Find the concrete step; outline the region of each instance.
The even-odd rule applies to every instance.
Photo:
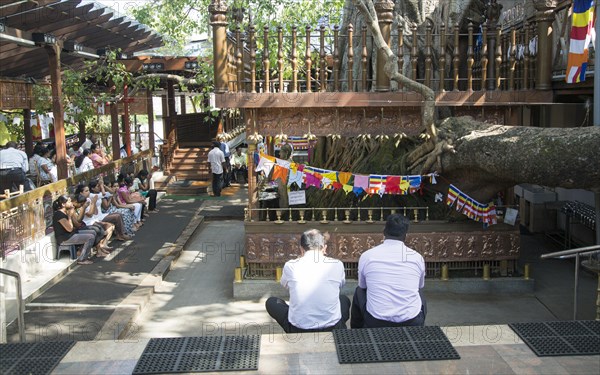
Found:
[[[211,184],[211,181],[201,181],[185,180],[172,182],[167,188],[167,194],[174,195],[202,195],[207,193],[208,188]]]

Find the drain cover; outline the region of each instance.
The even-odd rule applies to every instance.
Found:
[[[398,327],[365,329],[335,330],[333,332],[339,363],[357,363],[403,361],[435,360],[450,359],[459,359],[460,357],[441,329],[436,326],[426,326],[422,327]]]
[[[222,336],[167,338],[154,338],[150,340],[136,365],[133,374],[178,373],[185,372],[258,370],[258,360],[260,349],[260,336],[255,334],[250,336]]]
[[[75,343],[74,341],[59,341],[57,342],[23,343],[1,344],[0,351],[2,359],[0,361],[0,374],[50,374],[55,367],[59,364],[62,359],[69,351]]]
[[[586,355],[591,355],[600,354],[600,322],[596,321],[556,321],[552,322],[528,323],[514,323],[509,325],[537,356]]]

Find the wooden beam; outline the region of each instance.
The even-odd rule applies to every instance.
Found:
[[[120,159],[120,154],[119,131],[119,122],[118,107],[116,103],[114,103],[109,106],[110,108],[111,124],[112,152],[113,160],[117,160]]]
[[[33,141],[31,125],[31,111],[28,107],[27,109],[23,109],[24,125],[25,146],[25,150],[28,156],[29,157],[33,155]]]
[[[149,146],[150,150],[154,153],[155,144],[154,123],[154,115],[152,95],[152,91],[146,88],[147,104],[147,111],[149,131]]]

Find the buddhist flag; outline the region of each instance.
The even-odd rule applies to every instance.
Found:
[[[574,0],[572,12],[572,24],[570,36],[570,44],[568,57],[566,83],[575,83],[585,81],[585,75],[588,62],[589,52],[588,47],[591,41],[593,44],[595,39],[594,20],[594,13],[593,0]]]

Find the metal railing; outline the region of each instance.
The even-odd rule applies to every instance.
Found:
[[[300,224],[318,221],[323,224],[342,222],[346,224],[364,222],[368,223],[381,222],[385,222],[389,214],[401,213],[414,222],[425,221],[429,221],[429,207],[329,207],[281,208],[257,208],[247,207],[245,210],[245,221],[250,222],[258,221],[271,222],[278,224],[282,224],[286,222],[295,222]]]
[[[580,258],[582,256],[589,255],[600,254],[600,245],[595,245],[591,246],[583,247],[545,254],[541,255],[541,259],[548,259],[552,258],[565,259],[575,258],[574,300],[573,315],[573,320],[576,320],[577,314],[577,305],[578,289]],[[600,293],[600,278],[599,281],[599,286],[598,293]]]
[[[22,293],[21,278],[19,273],[12,271],[0,268],[0,273],[8,276],[16,278],[16,298],[18,310],[18,325],[20,342],[25,342],[25,333],[24,310],[24,306],[23,302]]]

